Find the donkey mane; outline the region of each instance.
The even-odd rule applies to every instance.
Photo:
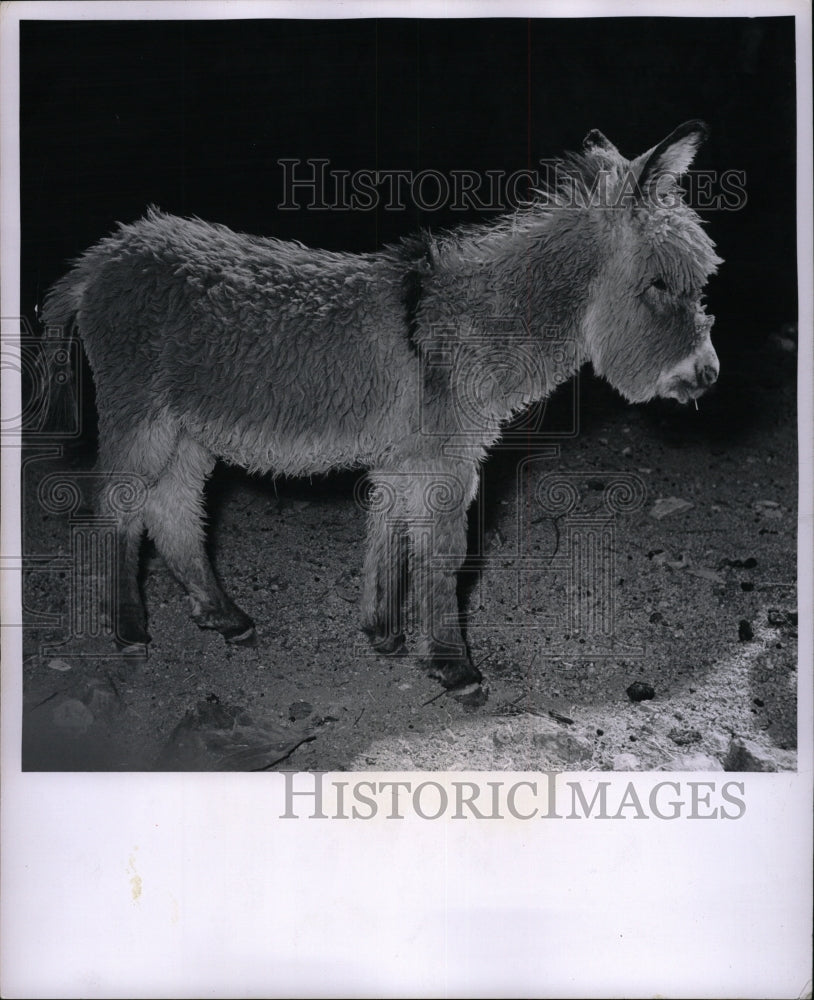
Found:
[[[563,210],[582,211],[615,205],[626,193],[631,202],[637,192],[637,168],[615,151],[610,154],[606,149],[592,148],[581,153],[568,152],[546,163],[547,173],[531,191],[531,197],[499,215],[480,222],[465,223],[433,231],[427,228],[384,247],[385,254],[429,272],[438,264],[491,264],[502,249],[517,249],[513,240],[530,238],[545,239],[553,222]],[[672,210],[690,210],[684,205],[680,188],[674,181],[670,187]]]

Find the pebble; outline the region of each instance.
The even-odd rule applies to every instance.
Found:
[[[492,735],[492,740],[495,746],[499,748],[508,745],[513,744],[514,740],[514,733],[511,725],[506,725],[496,728]]]
[[[726,566],[733,568],[740,568],[753,569],[758,565],[756,557],[749,557],[745,559],[734,559],[724,558],[719,563],[719,568],[722,568]]]
[[[739,641],[745,642],[750,641],[754,638],[754,632],[750,622],[745,619],[739,621],[738,632]]]
[[[724,581],[720,574],[711,569],[700,567],[699,568],[691,567],[687,569],[688,575],[717,583],[723,583]]]
[[[613,757],[612,767],[614,771],[635,771],[640,769],[640,761],[638,757],[631,753],[620,753]]]
[[[796,627],[798,623],[798,612],[788,612],[778,609],[769,609],[767,615],[767,621],[769,625],[773,627],[792,626]]]
[[[722,757],[726,754],[731,740],[731,736],[719,731],[713,731],[706,734],[705,742]]]
[[[677,756],[659,767],[659,771],[723,771],[724,769],[720,761],[713,756],[701,753],[688,753]]]
[[[55,708],[52,714],[53,721],[57,727],[79,734],[85,733],[94,722],[93,714],[84,703],[76,699],[67,699]]]
[[[668,497],[656,500],[650,511],[650,516],[658,520],[665,518],[674,514],[684,512],[692,508],[694,504],[688,501],[675,497]]]
[[[62,672],[69,671],[72,669],[70,664],[61,659],[50,659],[47,664],[48,668],[54,670]]]
[[[668,732],[668,737],[675,743],[680,746],[685,746],[701,741],[701,732],[693,727],[674,727]]]
[[[575,763],[592,758],[593,753],[593,744],[586,739],[564,731],[555,725],[550,727],[543,723],[532,735],[532,740],[535,745],[555,755],[567,763]]]
[[[289,707],[288,714],[290,721],[297,721],[301,719],[306,718],[312,714],[313,710],[313,706],[308,701],[295,701]]]

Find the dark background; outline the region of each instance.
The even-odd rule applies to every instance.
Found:
[[[712,131],[694,166],[703,169],[746,171],[747,204],[741,211],[704,213],[725,265],[709,287],[710,311],[717,315],[715,338],[722,360],[796,318],[795,177],[795,70],[793,18],[684,19],[243,21],[177,22],[22,22],[21,36],[22,307],[31,320],[47,288],[66,269],[66,261],[109,232],[117,221],[135,220],[151,202],[172,213],[197,216],[245,231],[294,239],[334,249],[371,250],[425,224],[437,228],[487,216],[447,209],[421,213],[412,204],[402,211],[278,211],[284,188],[279,158],[329,158],[333,169],[518,170],[579,146],[588,129],[598,127],[628,156],[639,155],[688,118],[703,117]]]

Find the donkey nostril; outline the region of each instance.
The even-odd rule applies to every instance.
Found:
[[[717,379],[718,371],[716,367],[712,365],[706,365],[701,368],[698,368],[696,373],[699,384],[706,386],[714,384]]]

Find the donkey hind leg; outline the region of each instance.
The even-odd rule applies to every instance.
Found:
[[[403,653],[405,649],[403,606],[406,594],[407,548],[406,523],[393,518],[389,512],[375,511],[369,517],[367,548],[363,576],[362,614],[363,630],[369,635],[374,651],[383,654]]]
[[[203,490],[205,481],[216,463],[212,454],[187,436],[182,435],[170,463],[148,493],[144,514],[147,530],[168,567],[187,591],[192,601],[193,617],[201,628],[216,630],[230,643],[252,645],[256,638],[254,622],[221,590],[205,550],[203,519]]]
[[[100,393],[100,452],[96,470],[101,479],[96,499],[96,510],[103,519],[115,522],[116,540],[115,574],[105,580],[104,609],[112,624],[116,644],[123,649],[134,651],[150,642],[145,609],[138,581],[140,548],[145,526],[143,503],[148,485],[166,464],[177,435],[172,429],[156,422],[138,422],[122,433],[114,421],[104,419],[112,411]]]

